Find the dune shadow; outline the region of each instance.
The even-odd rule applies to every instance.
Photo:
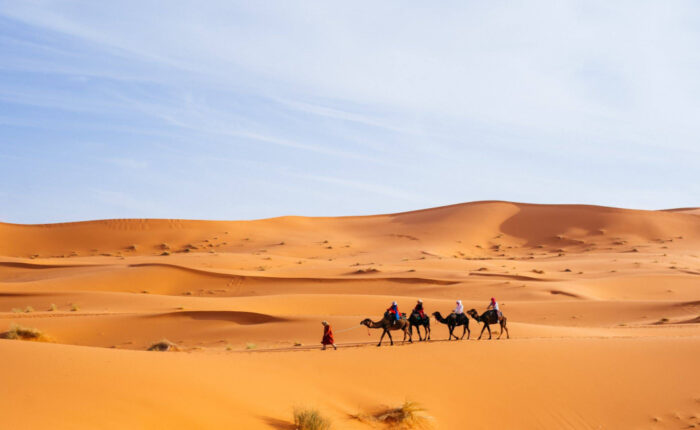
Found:
[[[240,311],[184,311],[180,312],[174,312],[155,315],[151,316],[157,318],[172,318],[198,320],[212,320],[225,321],[243,325],[253,325],[277,322],[285,322],[287,319],[259,313]]]
[[[261,419],[265,421],[265,423],[274,428],[280,430],[295,430],[295,425],[291,422],[271,417],[261,417]]]

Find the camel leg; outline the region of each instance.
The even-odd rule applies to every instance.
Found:
[[[388,330],[384,329],[381,336],[378,344],[377,345],[378,347],[381,346],[382,341],[385,335],[386,333],[387,335],[387,331]]]
[[[488,326],[488,324],[484,323],[484,326],[483,326],[478,339],[480,340],[482,337],[484,331]]]
[[[468,333],[468,339],[470,339],[471,332],[469,328],[469,324],[467,323],[465,327]]]
[[[460,339],[461,340],[462,340],[466,332],[467,327],[465,326],[463,326],[463,333]]]
[[[386,333],[388,336],[390,340],[390,345],[393,346],[393,339],[391,334],[389,330],[387,330]]]
[[[489,340],[493,339],[492,338],[492,334],[490,329],[490,325],[488,323],[486,326],[488,330],[489,334]]]
[[[454,327],[450,326],[448,326],[449,331],[449,335],[448,340],[452,340],[453,333]],[[456,335],[455,337],[454,335],[455,339],[457,339]]]
[[[430,340],[431,330],[431,328],[429,324],[426,327],[426,341]]]
[[[505,319],[503,319],[502,324],[502,329],[501,331],[505,330],[507,335],[507,339],[509,339],[509,332],[507,326],[507,324]]]

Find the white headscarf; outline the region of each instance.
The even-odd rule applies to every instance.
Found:
[[[454,311],[455,313],[459,314],[463,313],[463,306],[461,300],[457,300],[457,306]]]

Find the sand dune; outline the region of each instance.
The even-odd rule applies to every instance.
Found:
[[[289,428],[294,405],[316,406],[340,428],[369,428],[349,415],[412,399],[426,406],[437,428],[605,428],[692,428],[700,425],[700,371],[700,220],[698,208],[646,211],[579,205],[538,205],[488,201],[377,216],[325,218],[287,217],[250,221],[112,220],[40,225],[0,224],[0,333],[16,324],[41,330],[50,341],[42,343],[0,339],[7,390],[0,391],[5,426],[18,428]],[[510,340],[476,341],[482,326],[471,320],[471,340],[447,342],[447,327],[432,320],[432,342],[375,349],[380,332],[357,327],[364,317],[378,318],[393,299],[407,312],[420,297],[429,312],[449,313],[457,299],[482,312],[493,295],[509,319]],[[339,351],[316,351],[324,318],[334,326]],[[176,344],[181,352],[161,353],[144,351],[163,337]]]

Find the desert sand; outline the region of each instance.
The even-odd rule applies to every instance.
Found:
[[[108,429],[203,428],[291,429],[293,407],[313,407],[332,420],[334,429],[373,428],[354,418],[411,400],[423,405],[435,429],[671,429],[700,428],[700,208],[648,211],[579,205],[539,205],[489,201],[377,216],[319,218],[291,216],[253,221],[199,221],[156,219],[122,219],[40,225],[0,224],[0,333],[16,325],[41,330],[43,341],[0,339],[2,428]],[[432,319],[432,341],[404,343],[394,331],[395,346],[375,347],[381,332],[357,326],[367,316],[377,321],[393,299],[408,313],[419,297],[429,312],[449,313],[458,299],[482,313],[493,295],[507,318],[511,337],[477,339],[482,326],[472,319],[470,339],[447,341],[447,327]],[[319,351],[323,319],[332,324],[339,350]],[[146,351],[162,338],[174,343],[178,351]]]

